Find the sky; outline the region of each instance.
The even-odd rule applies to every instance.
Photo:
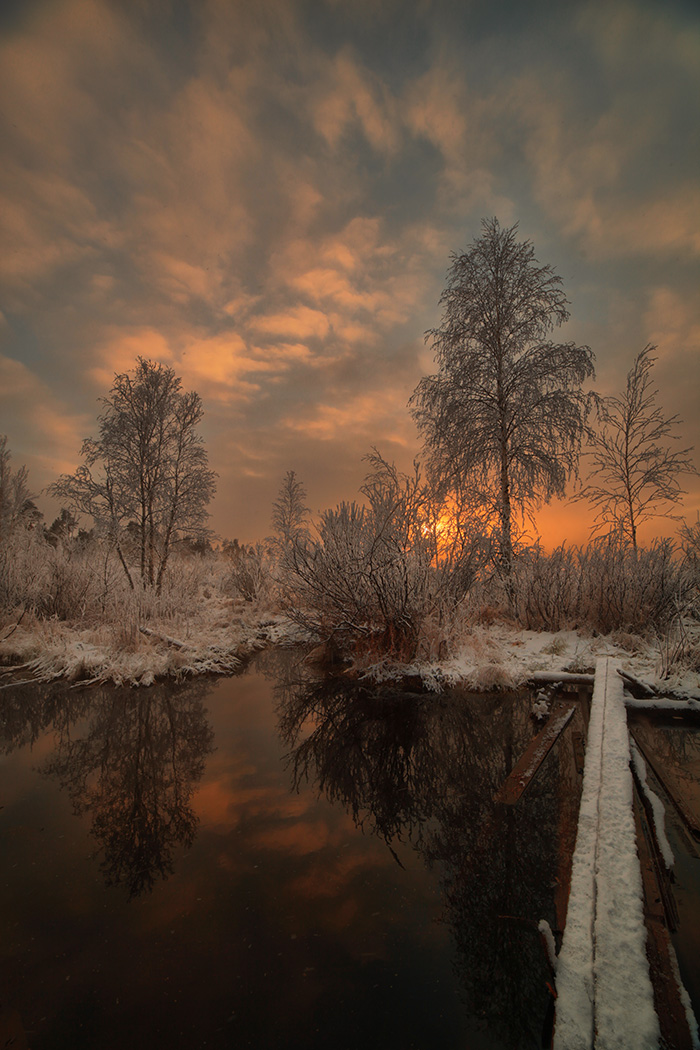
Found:
[[[509,0],[5,0],[0,5],[0,432],[7,434],[15,465],[27,464],[34,493],[78,465],[81,440],[97,433],[96,419],[115,373],[130,370],[139,355],[171,366],[204,401],[203,436],[219,480],[210,523],[219,535],[250,543],[269,534],[272,502],[288,469],[305,484],[312,512],[357,497],[372,446],[406,470],[422,449],[407,403],[420,377],[435,370],[425,332],[440,323],[438,302],[452,252],[462,252],[480,235],[482,219],[494,216],[534,244],[537,259],[561,275],[572,317],[556,336],[592,346],[599,394],[619,392],[636,355],[648,342],[658,346],[654,376],[663,410],[684,420],[676,431],[700,463],[700,10],[694,0],[610,0],[573,3]],[[585,505],[557,502],[538,513],[537,526],[545,544],[585,541],[594,516]],[[689,476],[682,513],[692,523],[700,510],[700,480]],[[661,521],[651,532],[674,532],[676,524]],[[38,502],[48,516],[58,508],[43,496]]]

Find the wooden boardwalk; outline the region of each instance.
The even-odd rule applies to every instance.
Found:
[[[584,777],[565,931],[556,969],[557,997],[554,1050],[624,1050],[658,1050],[660,1033],[646,951],[646,936],[642,899],[642,880],[636,846],[630,752],[622,683],[614,660],[605,657],[597,663],[587,742]]]

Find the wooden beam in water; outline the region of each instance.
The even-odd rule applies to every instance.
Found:
[[[637,835],[637,841],[644,896],[644,916],[647,933],[647,956],[649,960],[655,1007],[659,1022],[664,1045],[679,1050],[693,1050],[693,1042],[688,1019],[677,980],[673,949],[668,930],[676,927],[669,923],[669,914],[662,885],[659,879],[660,869],[653,855],[653,829],[648,823],[639,789],[635,786],[633,803]]]
[[[576,708],[576,703],[558,701],[553,705],[550,717],[544,728],[534,738],[492,800],[498,803],[515,804],[535,777],[542,763],[573,715]]]
[[[648,744],[641,739],[641,734],[636,731],[636,727],[631,727],[631,733],[642,755],[666,793],[673,803],[686,826],[696,840],[700,838],[700,820],[687,804],[683,796],[683,786],[671,767],[662,763],[658,756],[651,753]]]

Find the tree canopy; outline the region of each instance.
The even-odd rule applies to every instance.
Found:
[[[508,576],[512,568],[514,512],[522,517],[541,501],[564,493],[567,480],[576,469],[589,403],[581,385],[594,374],[592,351],[586,346],[552,342],[546,337],[569,316],[561,279],[549,265],[541,266],[535,258],[533,244],[517,239],[518,224],[504,230],[496,218],[482,222],[482,235],[463,254],[455,254],[440,301],[443,311],[440,326],[428,332],[439,371],[420,380],[409,404],[422,435],[430,474],[438,489],[452,492],[461,507],[469,504],[493,521],[503,570]]]

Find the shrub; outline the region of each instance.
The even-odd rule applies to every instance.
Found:
[[[664,629],[676,614],[678,604],[689,593],[689,578],[673,544],[667,540],[659,540],[637,551],[618,534],[598,539],[584,548],[561,546],[547,556],[540,548],[534,548],[519,560],[514,573],[516,605],[520,622],[529,629],[559,630],[568,628],[587,627],[606,634],[618,630],[643,634]]]
[[[444,509],[432,501],[422,485],[417,466],[412,476],[402,474],[375,452],[368,458],[372,467],[361,490],[369,505],[345,502],[321,515],[316,537],[298,540],[288,548],[281,565],[280,592],[291,618],[336,648],[377,651],[410,661],[425,647],[432,656],[441,643],[435,632],[444,638],[457,609],[484,561],[481,533],[464,528],[437,528]]]

